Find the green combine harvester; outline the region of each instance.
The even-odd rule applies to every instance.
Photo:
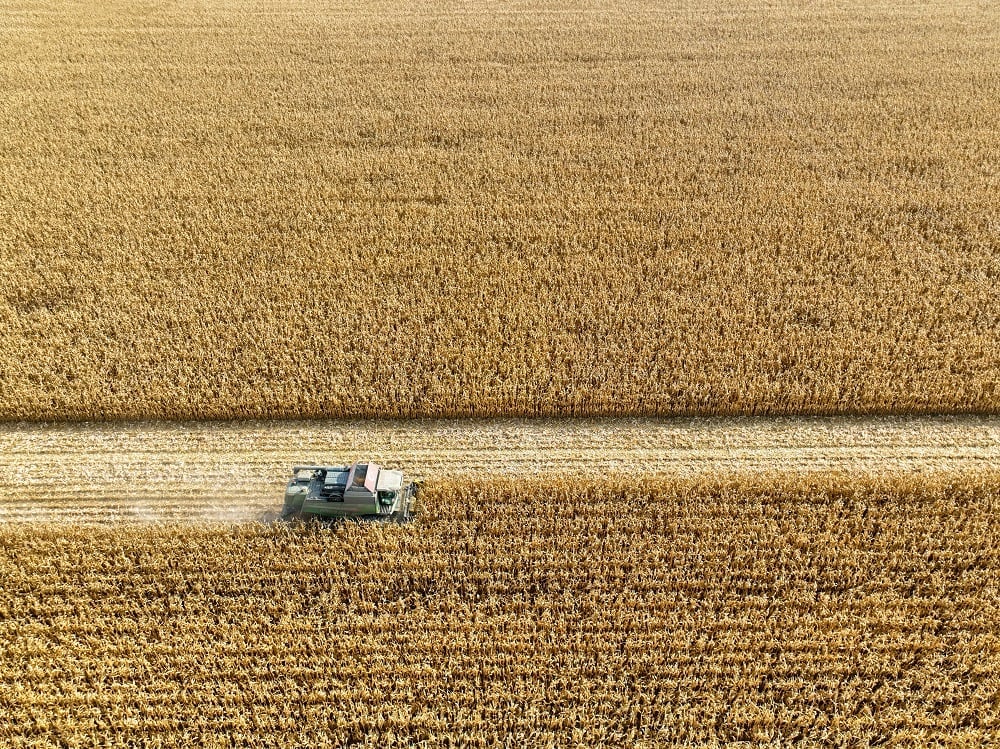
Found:
[[[334,520],[346,518],[373,521],[404,523],[412,520],[418,487],[413,481],[406,481],[402,472],[386,469],[374,462],[356,462],[349,466],[295,466],[292,478],[287,485],[282,517],[286,519],[304,519],[313,518]]]

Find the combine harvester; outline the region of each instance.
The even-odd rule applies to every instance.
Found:
[[[373,462],[356,462],[349,466],[296,466],[286,489],[282,518],[287,519],[352,519],[382,522],[404,523],[412,520],[418,487],[413,481],[406,481],[402,472],[386,469]]]

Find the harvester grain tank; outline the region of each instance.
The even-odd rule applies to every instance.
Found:
[[[348,466],[324,466],[316,465],[294,466],[292,478],[286,487],[283,517],[332,519],[347,518],[393,522],[405,522],[411,519],[417,488],[415,483],[406,480],[402,472],[385,468],[374,462],[356,462]]]

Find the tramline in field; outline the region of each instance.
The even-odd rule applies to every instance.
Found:
[[[286,519],[313,517],[323,519],[351,518],[361,520],[404,523],[412,520],[418,484],[407,480],[401,471],[387,469],[374,462],[356,462],[346,466],[322,466],[316,465],[296,466],[286,489],[282,517]]]

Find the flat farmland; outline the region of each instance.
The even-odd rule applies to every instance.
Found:
[[[3,746],[423,747],[561,746],[991,746],[1000,730],[1000,528],[1000,478],[996,474],[967,477],[796,479],[756,476],[748,480],[604,479],[447,480],[427,488],[428,513],[411,526],[288,527],[281,524],[79,526],[64,523],[0,526],[0,735]]]
[[[993,417],[939,417],[611,419],[352,421],[215,423],[10,425],[0,427],[0,521],[13,522],[62,519],[76,523],[239,521],[267,519],[281,508],[284,484],[294,464],[314,462],[329,464],[368,458],[401,468],[429,485],[452,480],[474,484],[499,478],[596,481],[615,476],[635,480],[674,478],[700,480],[784,474],[820,485],[831,476],[917,480],[988,474],[1000,466],[1000,419]]]
[[[5,0],[0,5],[0,419],[186,418],[996,412],[1000,409],[1000,171],[1000,4],[974,1],[873,4],[859,0],[800,2],[285,2],[70,3]]]
[[[0,1],[0,745],[13,747],[616,746],[995,746],[1000,734],[1000,4],[971,0],[871,4],[862,0],[703,2],[236,0]],[[372,459],[424,481],[417,522],[402,525],[275,523],[292,465]]]

